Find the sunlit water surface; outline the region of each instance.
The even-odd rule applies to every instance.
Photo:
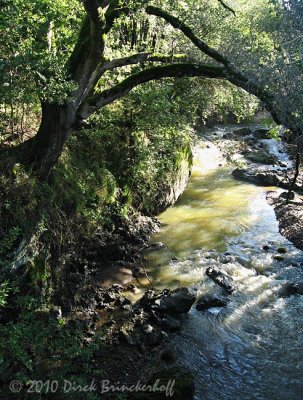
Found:
[[[148,269],[157,288],[188,285],[199,294],[210,292],[219,293],[218,287],[206,276],[205,270],[212,260],[205,257],[205,250],[228,251],[237,256],[238,263],[226,264],[226,271],[233,277],[238,289],[229,297],[230,301],[225,309],[214,309],[204,312],[197,312],[194,307],[186,318],[181,334],[174,339],[173,346],[179,361],[193,370],[196,383],[196,399],[215,400],[303,400],[303,321],[302,316],[303,296],[292,296],[288,298],[278,298],[277,291],[287,281],[303,281],[303,254],[279,234],[278,227],[273,210],[266,202],[266,192],[274,188],[263,188],[235,181],[231,174],[233,167],[225,165],[218,150],[209,142],[209,148],[197,151],[191,180],[185,192],[176,204],[161,215],[162,228],[153,241],[165,243],[166,248],[148,254]],[[280,246],[288,250],[281,261],[275,261]],[[271,248],[267,251],[263,250],[263,244]]]

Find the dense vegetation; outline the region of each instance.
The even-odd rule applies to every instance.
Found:
[[[81,328],[73,336],[63,319],[49,321],[47,311],[53,303],[53,269],[61,256],[77,246],[83,237],[92,237],[100,226],[109,229],[116,220],[127,220],[136,214],[154,215],[169,204],[160,204],[182,169],[183,174],[189,171],[192,159],[193,130],[196,124],[205,124],[214,121],[249,120],[259,109],[268,109],[276,123],[288,129],[296,141],[302,136],[302,41],[303,3],[299,0],[280,1],[276,0],[183,1],[63,0],[50,1],[4,0],[0,2],[0,145],[0,278],[0,306],[3,311],[1,330],[0,365],[4,384],[14,375],[24,381],[37,376],[41,361],[63,348],[68,366],[77,357],[89,357],[90,350],[79,350]],[[46,337],[56,337],[54,348],[45,354]],[[14,323],[6,317],[12,311]]]

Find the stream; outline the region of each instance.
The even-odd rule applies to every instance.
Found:
[[[303,321],[302,316],[303,296],[280,297],[277,292],[287,281],[294,282],[303,281],[303,253],[280,235],[274,211],[266,202],[266,191],[279,189],[259,187],[235,180],[230,173],[236,167],[226,163],[219,149],[211,143],[204,140],[196,151],[192,176],[186,190],[176,204],[158,217],[162,224],[161,231],[154,237],[153,242],[162,242],[164,247],[148,253],[147,269],[157,288],[189,286],[200,295],[207,293],[221,294],[221,290],[204,272],[209,265],[223,265],[235,282],[237,290],[228,297],[228,307],[197,311],[194,306],[186,317],[180,334],[174,337],[172,346],[179,363],[189,367],[194,375],[196,388],[195,399],[204,400],[303,400]],[[283,159],[286,155],[278,153],[276,143],[269,139],[268,144]]]

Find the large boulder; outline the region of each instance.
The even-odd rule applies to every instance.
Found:
[[[161,298],[159,306],[161,311],[165,312],[169,314],[178,314],[187,313],[191,308],[191,307],[196,300],[196,296],[192,293],[191,293],[189,289],[184,287],[181,287],[171,292],[167,295]]]
[[[253,131],[252,130],[252,129],[248,127],[245,127],[238,129],[234,131],[233,130],[233,135],[240,136],[246,136],[251,135]]]
[[[255,185],[266,186],[278,186],[279,184],[279,178],[277,175],[277,171],[262,170],[258,168],[253,168],[249,167],[244,169],[238,168],[233,171],[232,174],[237,180],[244,181],[255,184]]]
[[[245,153],[245,158],[254,163],[262,164],[273,165],[277,163],[277,158],[266,151],[262,149],[254,151],[251,151],[246,154]]]
[[[162,334],[160,331],[156,330],[154,331],[153,331],[145,333],[144,337],[143,338],[143,344],[147,347],[152,347],[156,346],[160,344],[162,339]]]
[[[279,225],[279,232],[295,245],[299,249],[303,250],[303,203],[300,201],[292,201],[288,204],[286,204],[285,199],[281,198],[278,193],[274,192],[268,192],[267,196],[267,200],[269,204],[273,206]]]
[[[227,305],[227,301],[224,298],[217,295],[214,295],[208,294],[203,296],[202,296],[197,303],[196,308],[199,311],[203,311],[213,307],[223,307]]]
[[[253,184],[261,186],[277,186],[285,189],[289,189],[291,183],[293,178],[293,171],[284,170],[270,167],[265,165],[254,165],[243,169],[239,168],[235,169],[232,173],[235,179],[242,181],[246,181]],[[303,176],[302,174],[300,174],[295,185],[294,190],[298,191],[302,190]]]

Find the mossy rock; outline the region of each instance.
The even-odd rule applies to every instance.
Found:
[[[252,130],[252,129],[248,127],[245,127],[238,129],[234,131],[233,132],[234,135],[241,136],[246,136],[251,135],[253,131]]]
[[[147,383],[152,388],[155,386],[161,390],[150,392],[148,390],[140,392],[135,393],[134,392],[130,398],[133,400],[167,400],[167,398],[174,400],[192,400],[194,395],[195,388],[194,381],[193,377],[191,373],[188,369],[181,367],[172,367],[174,368],[164,369],[155,373]]]
[[[273,156],[262,150],[259,151],[251,152],[246,155],[245,157],[249,160],[255,163],[266,164],[272,165],[276,163],[276,157]]]

